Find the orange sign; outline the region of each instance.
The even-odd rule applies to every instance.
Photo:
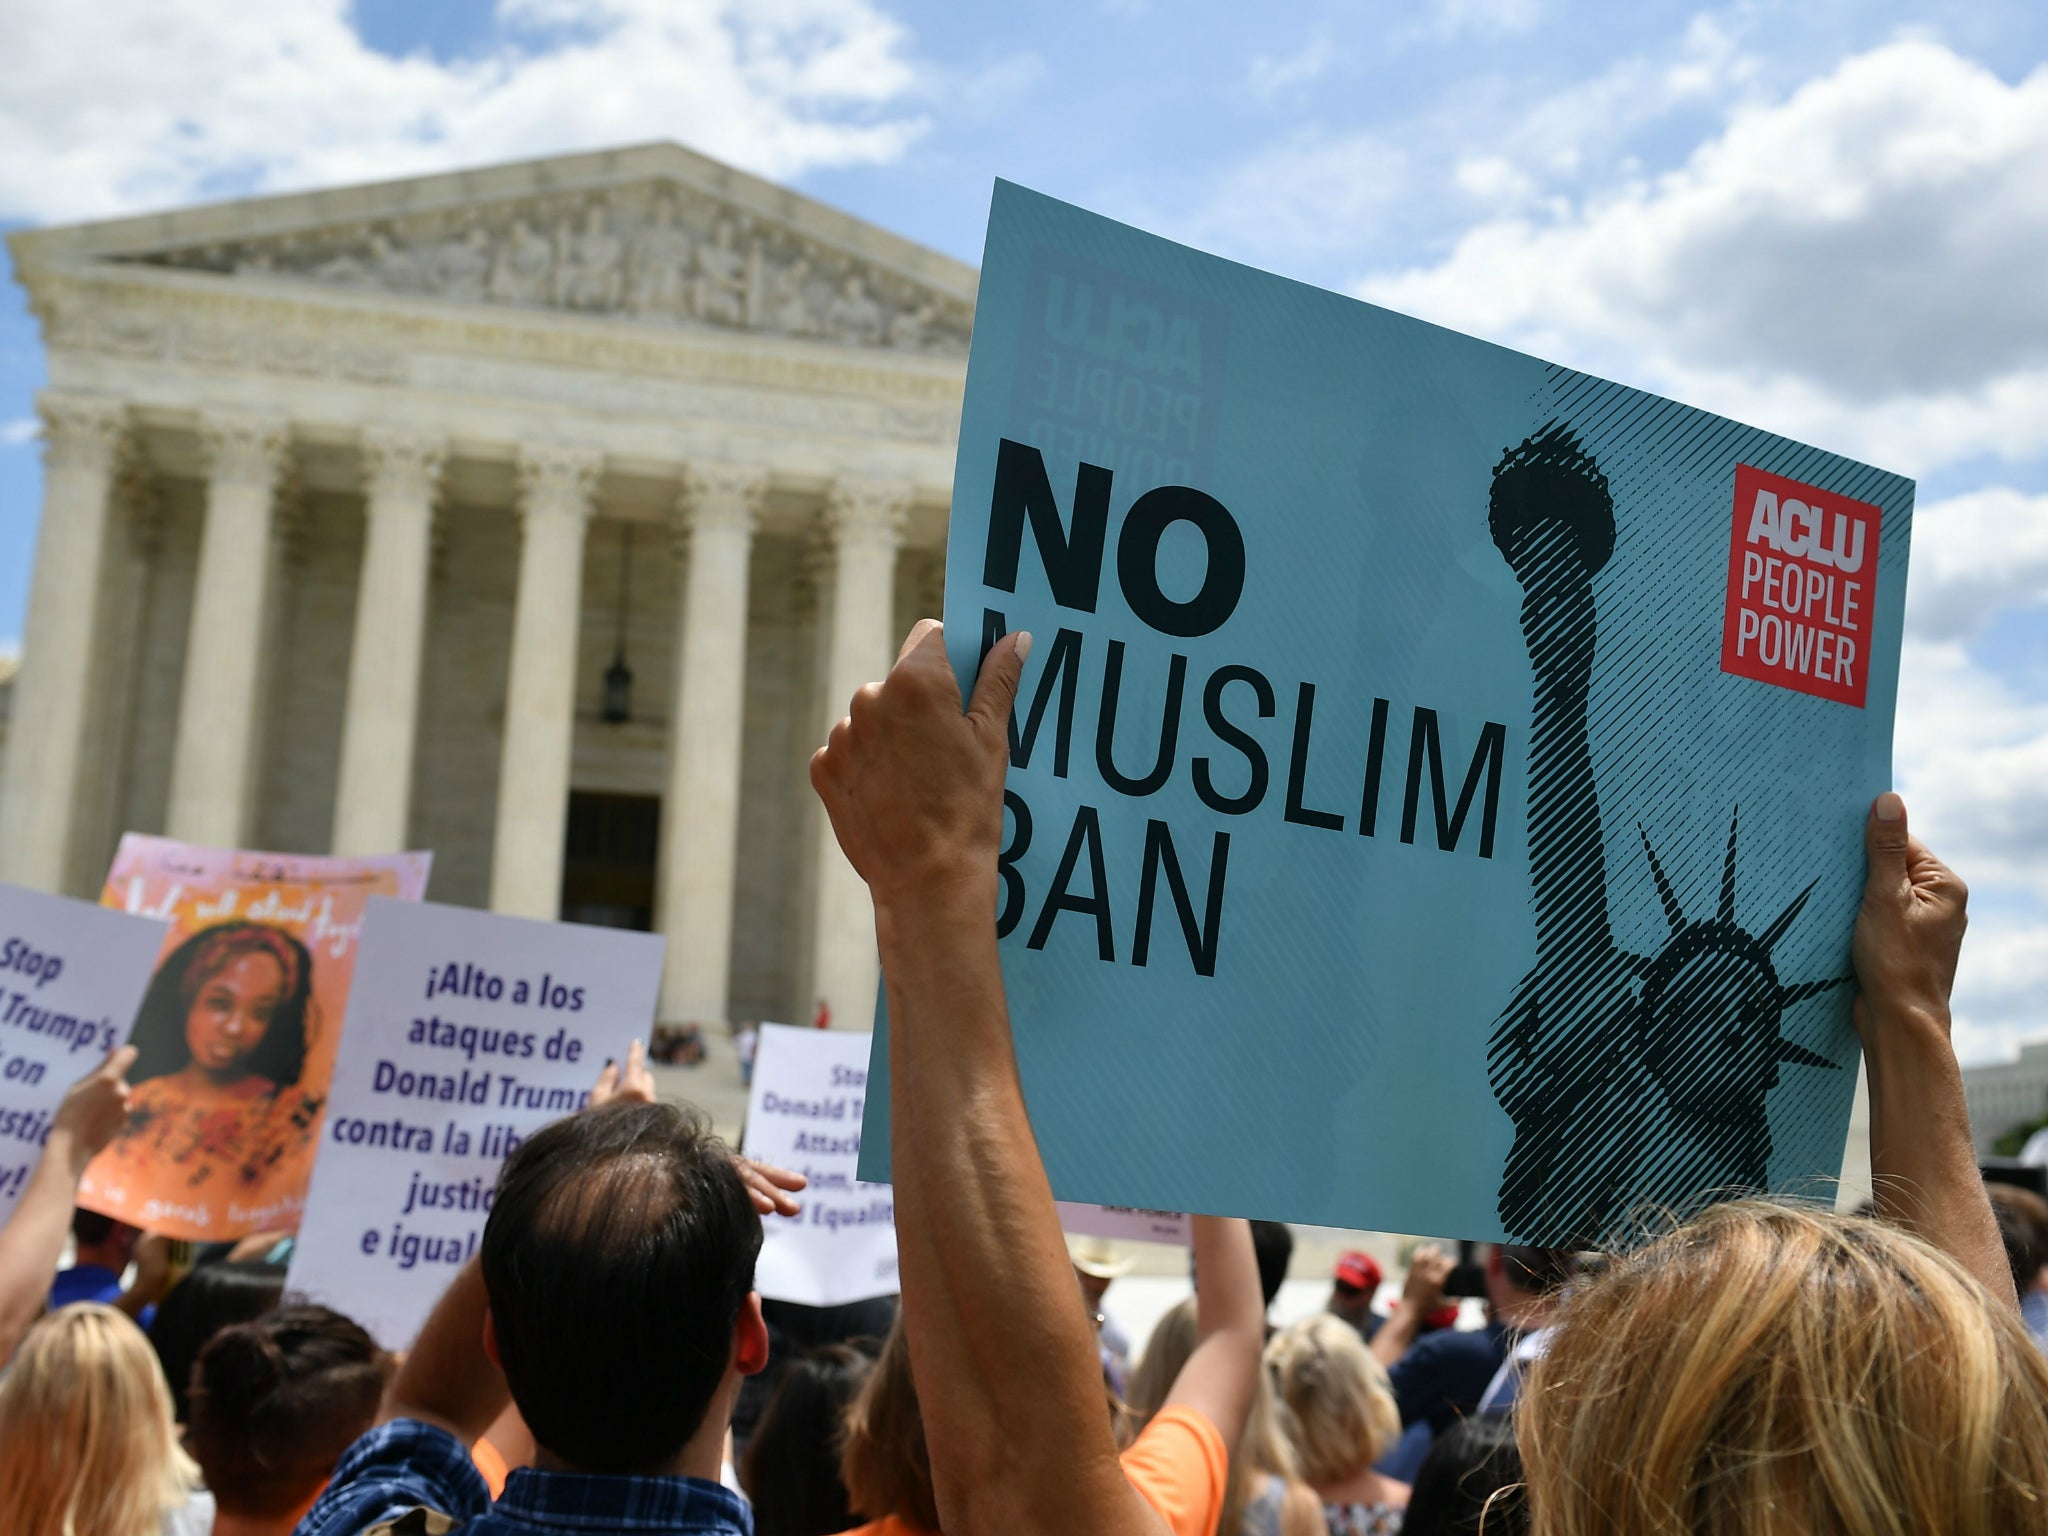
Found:
[[[88,1168],[78,1203],[144,1229],[200,1242],[296,1228],[309,1182],[368,897],[374,894],[417,900],[424,896],[431,854],[341,858],[208,849],[130,833],[122,838],[100,904],[169,921],[169,935],[129,1037],[140,1053],[128,1076],[135,1089],[126,1128]]]

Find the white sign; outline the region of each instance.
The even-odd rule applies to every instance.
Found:
[[[406,1348],[459,1265],[476,1253],[502,1162],[524,1139],[546,1124],[582,1107],[607,1058],[624,1058],[632,1037],[647,1038],[653,1017],[664,948],[659,935],[514,918],[466,909],[372,897],[367,912],[319,1150],[287,1286],[351,1315],[388,1348]]]
[[[1061,1227],[1067,1234],[1125,1241],[1139,1241],[1189,1247],[1191,1239],[1187,1213],[1116,1206],[1095,1205],[1063,1201],[1057,1203]]]
[[[70,899],[0,884],[0,1224],[12,1212],[42,1151],[56,1109],[70,1085],[126,1040],[164,940],[166,924]]]
[[[764,1218],[764,1241],[757,1267],[757,1290],[764,1297],[821,1307],[895,1293],[899,1289],[892,1186],[859,1181],[856,1176],[871,1043],[870,1034],[763,1024],[752,1079],[743,1149],[748,1157],[800,1171],[808,1177],[800,1216]]]

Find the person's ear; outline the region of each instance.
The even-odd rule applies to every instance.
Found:
[[[502,1373],[503,1368],[495,1328],[493,1313],[487,1308],[484,1315],[482,1326],[482,1345],[485,1355],[492,1365]]]
[[[749,1292],[738,1313],[735,1324],[734,1367],[742,1376],[752,1376],[764,1370],[770,1355],[770,1342],[762,1310],[761,1300],[758,1292]]]

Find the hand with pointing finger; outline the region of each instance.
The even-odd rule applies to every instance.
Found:
[[[796,1216],[802,1207],[792,1196],[807,1187],[807,1178],[800,1173],[737,1155],[733,1160],[756,1211],[762,1215]],[[655,1103],[657,1098],[654,1080],[646,1064],[643,1043],[636,1037],[630,1044],[624,1065],[608,1060],[591,1091],[587,1107],[594,1109],[611,1103]]]
[[[1003,787],[1008,761],[1008,720],[1031,637],[1023,632],[1004,637],[988,652],[965,713],[939,621],[926,619],[913,629],[887,679],[862,688],[811,763],[811,778],[848,860],[868,883],[879,912],[907,899],[982,901],[993,911],[1003,822]]]
[[[588,1107],[595,1108],[611,1102],[653,1103],[656,1099],[654,1080],[645,1063],[645,1051],[640,1039],[636,1038],[631,1041],[623,1070],[616,1061],[607,1061],[590,1093]]]
[[[131,1089],[124,1075],[137,1057],[137,1048],[124,1044],[69,1088],[55,1113],[47,1144],[72,1158],[80,1172],[119,1132],[125,1122]]]

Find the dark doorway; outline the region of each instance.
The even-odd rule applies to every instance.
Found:
[[[563,921],[648,931],[653,924],[660,821],[659,797],[572,791],[569,800],[560,914]]]

